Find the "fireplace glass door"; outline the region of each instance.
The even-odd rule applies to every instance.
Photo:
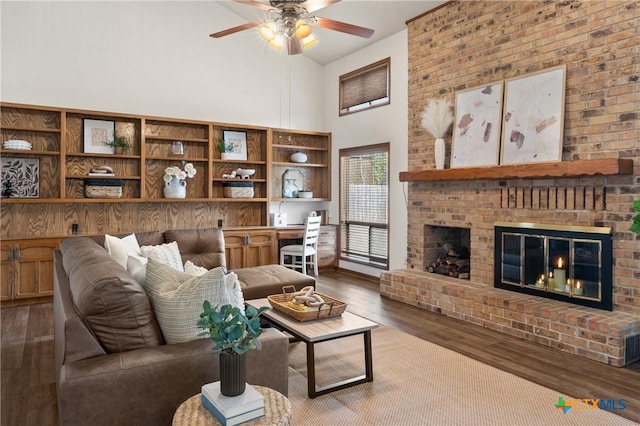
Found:
[[[609,228],[573,227],[547,225],[499,223],[495,228],[495,287],[507,289],[609,310],[612,304],[611,300],[612,242]]]

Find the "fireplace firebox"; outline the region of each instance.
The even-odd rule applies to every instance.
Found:
[[[612,238],[611,229],[607,227],[591,227],[497,222],[494,227],[495,233],[495,252],[494,283],[495,287],[606,310],[612,310]]]

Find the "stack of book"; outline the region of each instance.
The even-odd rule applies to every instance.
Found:
[[[248,383],[244,393],[235,397],[228,397],[221,394],[219,381],[202,386],[201,400],[204,407],[215,416],[220,423],[224,426],[234,426],[254,419],[264,415],[264,396]]]

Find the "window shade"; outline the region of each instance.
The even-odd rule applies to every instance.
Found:
[[[350,107],[351,108],[365,104],[370,106],[374,106],[380,105],[380,100],[386,99],[388,104],[389,92],[389,59],[381,61],[340,77],[340,113],[349,112]]]
[[[388,267],[388,143],[375,146],[340,150],[340,181],[341,241],[341,256],[346,259],[381,267]]]

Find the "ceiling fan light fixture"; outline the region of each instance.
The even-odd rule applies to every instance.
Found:
[[[303,49],[313,46],[318,41],[312,33],[315,26],[369,39],[373,34],[375,30],[322,17],[318,17],[311,14],[318,10],[342,0],[232,0],[267,12],[265,18],[252,21],[210,34],[210,37],[219,38],[251,28],[258,28],[258,33],[272,48],[281,49],[285,43],[288,54],[293,55],[303,53]]]
[[[268,41],[268,45],[278,50],[281,50],[283,45],[283,36],[279,34],[276,34],[273,39]]]
[[[268,21],[261,25],[259,29],[259,33],[265,40],[270,41],[274,40],[277,34],[277,26],[275,22],[271,21]]]
[[[295,33],[296,37],[300,39],[304,39],[310,35],[311,35],[312,31],[311,26],[303,19],[301,19],[296,22],[296,29]]]
[[[318,41],[318,40],[312,33],[303,39],[302,40],[303,48],[307,48],[312,46],[316,44]]]

